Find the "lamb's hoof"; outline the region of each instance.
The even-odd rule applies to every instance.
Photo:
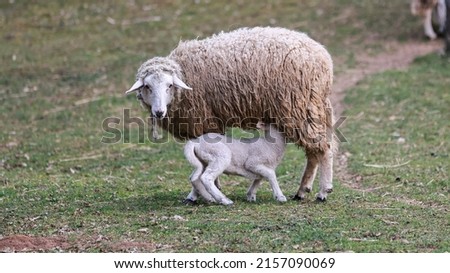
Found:
[[[223,205],[228,206],[232,206],[234,204],[233,201],[232,201],[228,199],[229,200],[225,200],[220,203]]]
[[[292,199],[293,200],[301,201],[304,200],[304,197],[301,196],[297,194],[298,195],[293,196]]]
[[[192,200],[192,199],[187,198],[183,200],[182,203],[186,205],[192,205],[190,206],[196,205],[198,204],[196,200]]]
[[[277,199],[276,200],[279,202],[286,202],[287,200],[285,196],[279,196],[275,198]]]

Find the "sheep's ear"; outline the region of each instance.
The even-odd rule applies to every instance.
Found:
[[[132,86],[132,87],[124,93],[127,95],[138,90],[138,89],[144,85],[142,79],[138,79]]]
[[[178,87],[183,89],[192,90],[192,88],[188,86],[180,79],[175,75],[177,74],[173,74],[173,84]]]

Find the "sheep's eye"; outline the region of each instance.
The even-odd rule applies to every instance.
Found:
[[[137,97],[138,100],[143,100],[142,94],[140,93],[138,93],[136,97]]]
[[[169,88],[172,88],[174,86],[171,84],[169,84]]]

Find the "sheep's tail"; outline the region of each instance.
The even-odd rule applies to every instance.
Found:
[[[204,166],[195,153],[195,149],[196,145],[197,144],[192,141],[188,141],[185,146],[184,149],[184,154],[186,158],[189,162],[195,169],[191,175],[190,177],[190,181],[192,182],[198,180],[203,172],[203,170]]]

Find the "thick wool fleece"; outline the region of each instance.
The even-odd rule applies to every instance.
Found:
[[[168,110],[168,119],[164,119],[161,124],[164,129],[170,131],[175,137],[184,138],[196,137],[209,132],[223,133],[225,127],[234,126],[245,128],[254,127],[258,118],[267,123],[275,123],[280,131],[285,133],[286,137],[307,150],[326,150],[329,146],[326,132],[332,128],[332,111],[329,99],[333,78],[333,66],[331,57],[323,46],[310,38],[306,34],[281,28],[261,27],[240,29],[227,33],[221,33],[206,39],[181,42],[166,58],[157,57],[145,62],[138,71],[137,77],[142,78],[158,70],[176,73],[192,90],[178,90]]]

